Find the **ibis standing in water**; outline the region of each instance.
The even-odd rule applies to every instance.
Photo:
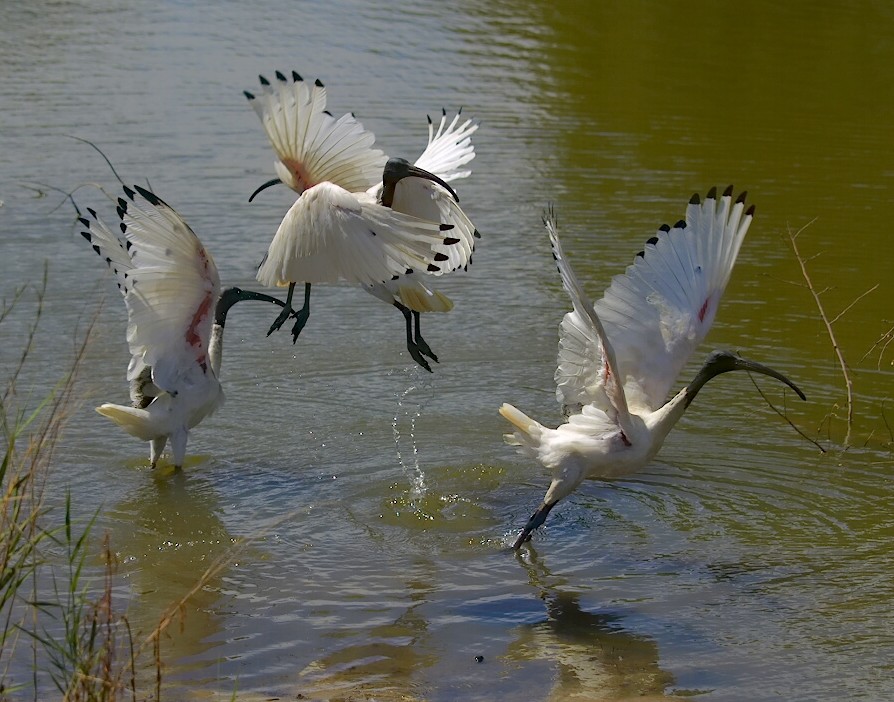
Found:
[[[179,214],[153,193],[139,186],[124,187],[124,196],[117,201],[121,235],[115,233],[89,208],[90,218],[82,217],[83,236],[114,272],[128,312],[127,342],[132,356],[127,370],[132,406],[105,403],[96,409],[135,437],[150,442],[150,463],[154,469],[169,439],[175,468],[182,469],[189,431],[223,404],[224,396],[219,379],[224,329],[229,308],[243,300],[261,300],[284,306],[283,302],[271,296],[233,287],[221,293],[218,270],[209,252]]]
[[[506,403],[498,410],[517,430],[504,438],[549,468],[553,478],[543,501],[517,537],[512,548],[518,549],[545,520],[554,506],[588,478],[609,479],[632,473],[647,464],[657,453],[665,439],[704,384],[720,373],[738,370],[762,373],[785,383],[804,400],[805,396],[784,374],[726,351],[712,352],[695,378],[668,401],[664,401],[685,363],[710,329],[740,248],[753,217],[754,207],[745,208],[745,192],[733,202],[731,186],[718,200],[713,188],[703,202],[694,194],[684,216],[673,228],[663,225],[623,275],[615,277],[601,300],[592,305],[561,249],[555,216],[550,208],[544,219],[561,279],[574,308],[561,321],[558,365],[555,375],[557,395],[568,420],[556,429],[548,428]]]
[[[448,181],[469,176],[470,170],[462,168],[475,156],[470,138],[478,126],[470,120],[460,121],[459,113],[448,125],[444,111],[437,132],[429,119],[429,143],[414,165],[401,158],[388,159],[382,151],[372,146],[376,138],[350,113],[336,119],[326,109],[326,91],[320,80],[309,86],[295,71],[289,79],[277,70],[273,84],[261,75],[261,93],[244,92],[258,115],[277,156],[275,166],[278,177],[257,188],[250,200],[265,188],[282,182],[300,195],[282,220],[256,276],[264,286],[288,286],[288,305],[297,282],[304,282],[304,302],[291,332],[295,341],[308,320],[311,284],[343,280],[364,286],[368,292],[399,309],[405,319],[408,353],[422,368],[432,370],[425,357],[438,360],[420,334],[420,312],[451,310],[453,301],[426,285],[426,276],[439,276],[468,266],[479,233],[458,204],[458,197]],[[271,326],[269,334],[279,328],[289,317],[288,306]]]

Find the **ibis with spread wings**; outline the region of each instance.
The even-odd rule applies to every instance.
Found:
[[[556,429],[548,428],[506,403],[498,410],[516,429],[505,438],[526,454],[539,460],[553,475],[544,499],[512,544],[517,550],[545,520],[550,511],[587,478],[607,479],[627,475],[643,467],[657,454],[665,439],[704,384],[717,375],[737,369],[765,374],[787,384],[804,400],[804,394],[784,375],[766,366],[723,350],[711,353],[691,383],[665,401],[682,368],[709,331],[744,238],[753,219],[754,207],[745,208],[745,192],[733,201],[731,186],[718,199],[714,188],[703,201],[694,194],[684,216],[674,227],[662,226],[623,275],[615,276],[601,300],[592,305],[561,248],[555,215],[550,209],[544,218],[558,270],[573,308],[561,321],[556,385],[558,399],[565,411],[567,421]]]

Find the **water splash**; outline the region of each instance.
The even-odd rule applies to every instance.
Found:
[[[426,495],[425,475],[420,465],[418,448],[415,437],[417,420],[432,396],[431,390],[432,384],[431,378],[421,373],[417,366],[402,369],[403,374],[410,383],[402,392],[397,394],[397,408],[392,420],[392,427],[398,461],[411,483],[410,493],[413,506],[417,508],[417,501]],[[401,426],[409,423],[409,431],[402,433]],[[406,461],[404,448],[407,437],[409,442]]]

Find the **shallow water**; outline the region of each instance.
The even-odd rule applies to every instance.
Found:
[[[229,566],[205,582],[161,647],[171,698],[228,694],[390,699],[604,699],[685,694],[711,699],[886,699],[894,694],[892,618],[894,505],[885,405],[892,392],[891,349],[869,351],[891,323],[887,212],[894,190],[890,129],[894,107],[894,21],[884,6],[839,7],[836,3],[665,6],[657,3],[445,3],[274,2],[255,10],[238,3],[125,3],[84,0],[10,4],[0,31],[0,206],[2,294],[39,279],[48,260],[50,282],[37,339],[39,361],[28,365],[18,386],[25,406],[44,396],[69,366],[79,335],[95,317],[93,339],[78,386],[81,399],[57,454],[49,499],[59,505],[68,489],[82,521],[99,509],[97,534],[108,531],[120,564],[119,600],[137,631],[149,632],[160,615],[241,538],[251,538]],[[66,134],[96,141],[127,182],[145,182],[180,211],[211,250],[226,284],[247,285],[292,195],[272,188],[250,206],[246,196],[271,175],[272,155],[255,116],[240,93],[277,68],[324,80],[333,112],[354,111],[389,154],[416,155],[427,137],[424,115],[460,107],[481,121],[472,176],[457,186],[464,205],[484,236],[469,273],[443,282],[457,308],[425,320],[426,337],[442,360],[431,375],[412,367],[404,348],[402,319],[352,287],[318,287],[309,324],[294,347],[286,332],[265,339],[269,310],[243,304],[229,316],[223,370],[227,405],[192,433],[184,475],[148,471],[146,446],[115,431],[92,407],[126,398],[125,313],[109,276],[80,237],[63,192],[92,181],[114,192],[118,183],[98,154]],[[747,377],[726,376],[707,387],[649,468],[625,481],[587,484],[554,512],[530,549],[515,557],[507,548],[548,485],[543,471],[500,442],[507,428],[495,409],[506,400],[554,426],[561,420],[552,389],[557,323],[567,307],[539,220],[546,202],[556,203],[568,255],[594,296],[626,266],[659,224],[678,220],[691,193],[731,182],[748,189],[758,211],[704,352],[725,346],[781,369],[805,390],[810,402],[801,404],[769,382],[760,385],[803,431],[834,450],[823,456],[763,403]],[[845,395],[840,371],[785,236],[809,224],[798,239],[832,318],[876,283],[880,284],[835,323],[858,390],[852,448],[843,453]],[[1,322],[0,364],[12,369],[35,311],[32,294]],[[76,200],[114,216],[99,190],[81,187]]]

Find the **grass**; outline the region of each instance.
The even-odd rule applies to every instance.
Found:
[[[28,305],[32,320],[16,362],[6,377],[0,379],[0,424],[5,442],[0,472],[0,690],[0,701],[15,699],[47,700],[54,690],[66,702],[112,702],[122,699],[162,699],[163,665],[160,642],[169,626],[185,617],[186,604],[252,540],[240,539],[208,567],[205,573],[163,612],[149,634],[132,631],[126,614],[116,611],[113,595],[117,576],[117,563],[108,534],[95,536],[96,513],[83,524],[78,521],[69,495],[61,508],[50,508],[47,493],[56,447],[67,421],[76,406],[75,383],[86,354],[93,326],[92,321],[76,342],[71,363],[60,380],[42,400],[34,402],[29,391],[20,391],[20,380],[28,363],[35,363],[35,341],[44,309],[48,278],[46,267],[40,284],[20,287],[0,303],[0,329],[17,307]],[[155,675],[142,674],[148,669]]]
[[[130,631],[126,618],[114,613],[112,595],[116,564],[108,538],[102,540],[103,569],[92,568],[92,528],[96,517],[79,526],[74,519],[71,501],[67,498],[61,520],[48,505],[46,491],[57,443],[75,405],[74,387],[89,341],[92,323],[76,345],[70,366],[49,394],[34,406],[29,392],[20,392],[19,381],[26,366],[34,361],[35,339],[43,312],[48,279],[46,268],[40,285],[18,287],[0,309],[0,326],[6,321],[17,307],[33,303],[32,322],[26,334],[18,360],[5,379],[0,397],[0,424],[5,442],[0,472],[0,699],[46,699],[48,679],[64,701],[118,700],[127,689],[132,700],[137,698]],[[100,569],[100,578],[87,573]],[[30,673],[23,662],[31,660]]]

